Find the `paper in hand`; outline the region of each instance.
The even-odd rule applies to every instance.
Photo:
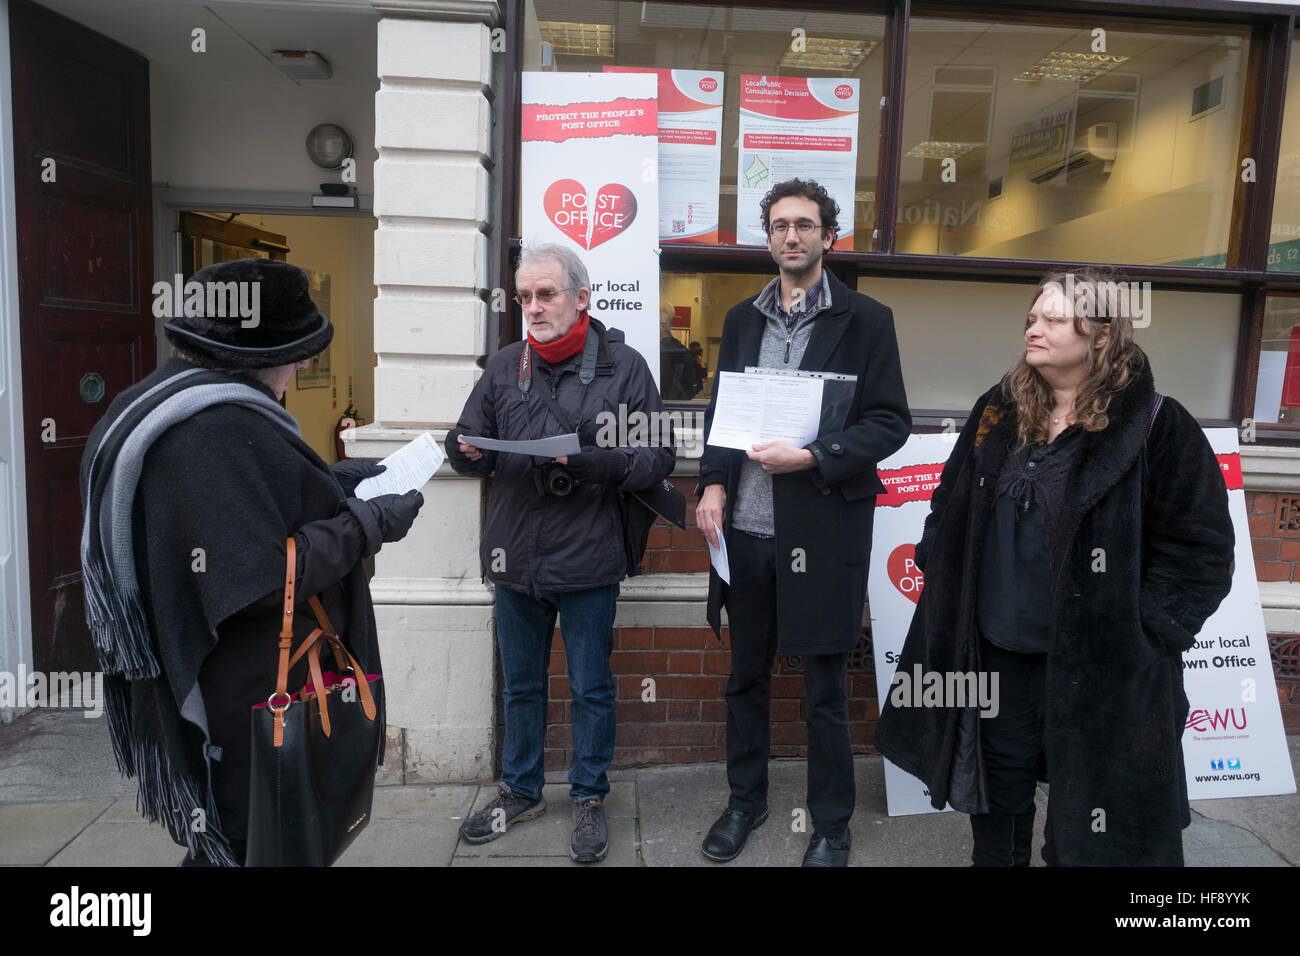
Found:
[[[706,444],[747,451],[755,444],[781,440],[802,448],[817,437],[821,414],[823,380],[767,374],[720,372],[716,386],[718,390],[714,416]]]
[[[528,440],[505,440],[469,435],[461,435],[460,439],[466,444],[485,450],[554,458],[582,453],[578,436],[574,433],[567,434]]]
[[[729,563],[723,531],[714,522],[714,530],[719,542],[717,548],[706,538],[709,549],[711,563],[724,583],[730,585]]]
[[[403,494],[423,487],[446,459],[442,449],[431,433],[427,431],[380,462],[386,470],[379,475],[365,479],[356,486],[355,496],[366,501],[385,494]]]

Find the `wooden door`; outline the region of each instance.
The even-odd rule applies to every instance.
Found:
[[[77,471],[89,432],[116,395],[152,371],[157,361],[153,314],[148,61],[116,42],[25,0],[11,0],[10,17],[23,409],[34,664],[40,670],[97,670],[85,622],[79,551],[82,514]]]

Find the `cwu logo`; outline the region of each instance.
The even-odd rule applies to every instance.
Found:
[[[1186,722],[1185,729],[1190,729],[1199,733],[1204,733],[1210,730],[1226,730],[1231,727],[1243,731],[1247,725],[1246,713],[1244,708],[1229,708],[1223,711],[1215,710],[1198,709],[1191,711]]]

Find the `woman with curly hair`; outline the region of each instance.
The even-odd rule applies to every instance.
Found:
[[[975,866],[1029,865],[1037,779],[1050,784],[1043,860],[1060,865],[1183,865],[1181,830],[1190,823],[1181,742],[1188,709],[1180,657],[1230,589],[1234,536],[1221,469],[1198,423],[1177,401],[1157,394],[1147,356],[1133,341],[1128,282],[1115,274],[1090,269],[1046,275],[1036,289],[1024,329],[1025,351],[1005,377],[976,402],[943,470],[915,557],[925,579],[896,674],[980,674],[997,696],[992,706],[978,709],[975,701],[944,700],[941,706],[914,706],[909,695],[891,693],[883,703],[875,743],[885,756],[926,783],[936,809],[948,805],[971,816]]]

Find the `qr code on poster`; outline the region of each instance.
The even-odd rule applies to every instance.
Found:
[[[681,219],[673,219],[671,229],[672,233],[677,234],[682,234],[685,230],[685,221]]]

